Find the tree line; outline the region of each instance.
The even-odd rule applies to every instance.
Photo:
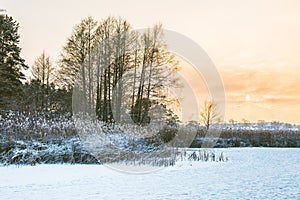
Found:
[[[0,14],[0,56],[0,76],[1,91],[0,110],[40,111],[64,113],[72,111],[72,97],[77,99],[73,105],[73,111],[94,113],[99,120],[107,122],[121,121],[128,117],[137,124],[150,123],[150,107],[155,104],[161,105],[164,111],[164,117],[174,117],[174,113],[166,108],[170,100],[166,96],[165,90],[168,86],[177,87],[176,79],[171,75],[178,69],[178,62],[173,54],[169,52],[163,34],[162,24],[157,24],[143,31],[134,31],[128,21],[119,17],[109,17],[101,21],[97,21],[91,17],[86,18],[73,27],[73,32],[68,38],[62,50],[59,61],[54,64],[44,51],[30,67],[31,73],[31,80],[25,80],[24,72],[28,67],[20,55],[19,41],[20,37],[18,33],[19,24],[9,16]]]

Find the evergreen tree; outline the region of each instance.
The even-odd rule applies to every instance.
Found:
[[[0,14],[0,95],[0,109],[19,109],[18,102],[22,94],[21,86],[22,86],[21,80],[26,79],[22,71],[23,70],[28,68],[25,64],[23,59],[20,57],[21,48],[18,46],[20,37],[18,33],[19,24],[10,16]]]

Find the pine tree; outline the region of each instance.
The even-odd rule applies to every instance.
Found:
[[[23,59],[20,57],[21,48],[18,46],[20,37],[18,33],[19,24],[11,17],[6,15],[0,15],[0,95],[1,93],[0,100],[0,109],[16,109],[18,108],[17,104],[22,94],[21,86],[22,86],[21,80],[26,79],[22,71],[23,70],[29,68],[25,64]]]

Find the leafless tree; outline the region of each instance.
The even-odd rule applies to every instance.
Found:
[[[32,80],[37,82],[36,93],[36,103],[35,101],[36,109],[38,104],[40,104],[40,109],[43,110],[48,108],[48,101],[50,86],[51,80],[52,82],[53,76],[54,68],[50,60],[50,57],[46,55],[44,51],[43,52],[34,62],[34,63],[31,68]]]
[[[205,100],[204,103],[202,112],[200,114],[202,124],[203,123],[207,131],[210,127],[210,125],[214,123],[219,121],[221,117],[219,112],[218,110],[218,106],[215,101],[209,100]]]
[[[99,119],[106,122],[119,121],[122,113],[127,112],[136,123],[141,123],[149,118],[148,111],[154,98],[159,104],[165,99],[161,92],[163,88],[168,85],[176,86],[174,79],[171,78],[171,74],[176,71],[178,63],[173,54],[168,51],[166,43],[163,36],[163,29],[160,23],[142,33],[138,33],[134,31],[130,31],[131,27],[127,21],[121,18],[109,17],[97,23],[90,17],[81,21],[74,29],[65,46],[61,55],[59,78],[61,85],[66,86],[76,92],[76,94],[82,94],[75,109],[93,110]],[[127,102],[127,107],[124,102]]]

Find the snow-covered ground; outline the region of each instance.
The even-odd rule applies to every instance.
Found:
[[[278,148],[232,148],[230,149],[216,149],[215,152],[223,152],[230,159],[226,162],[188,162],[190,161],[179,162],[174,166],[161,169],[150,173],[132,174],[114,170],[110,167],[102,165],[48,165],[26,166],[16,166],[0,167],[0,199],[119,199],[236,199],[300,199],[300,149]]]

